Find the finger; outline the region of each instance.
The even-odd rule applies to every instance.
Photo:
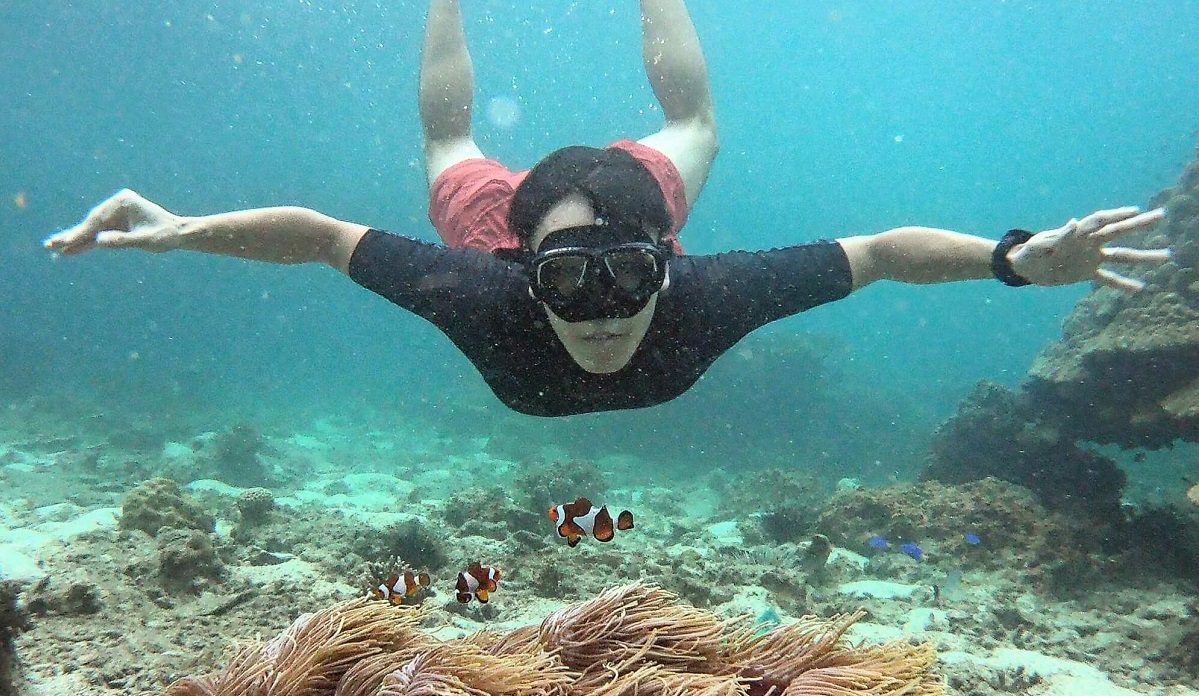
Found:
[[[44,241],[43,245],[48,249],[65,253],[77,253],[73,247],[83,244],[90,249],[92,237],[100,230],[126,227],[127,203],[137,195],[129,189],[123,189],[102,202],[92,209],[81,223],[68,229],[53,235]]]
[[[1158,208],[1108,225],[1090,235],[1091,238],[1106,243],[1129,233],[1146,229],[1160,222],[1166,216],[1163,208]]]
[[[71,244],[54,248],[52,252],[68,256],[80,254],[95,248],[94,240],[88,238],[81,241],[75,242]]]
[[[68,248],[81,242],[86,240],[90,240],[90,232],[87,228],[86,222],[55,234],[47,238],[43,242],[43,246],[48,249],[54,251],[64,251]]]
[[[1124,292],[1134,293],[1143,290],[1145,286],[1143,282],[1103,269],[1097,269],[1095,273],[1096,280],[1102,284]]]
[[[1099,249],[1103,261],[1115,263],[1164,263],[1172,257],[1169,249],[1156,249],[1146,250],[1123,247],[1107,247]]]
[[[95,247],[92,235],[78,232],[76,227],[71,230],[57,234],[43,242],[44,247],[50,251],[67,255],[72,255],[84,252]]]
[[[1098,211],[1087,216],[1079,223],[1083,231],[1090,233],[1096,232],[1108,225],[1134,217],[1140,212],[1140,208],[1133,206]]]
[[[146,241],[143,236],[120,231],[107,230],[99,233],[95,237],[96,247],[114,249],[139,247]]]

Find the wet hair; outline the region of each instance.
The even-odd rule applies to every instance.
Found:
[[[625,150],[613,148],[602,149],[583,146],[570,146],[555,151],[536,164],[515,191],[508,217],[509,227],[521,241],[523,249],[527,254],[536,226],[555,205],[572,194],[579,194],[588,201],[597,215],[611,225],[656,230],[659,239],[671,230],[673,221],[658,182],[644,165]]]

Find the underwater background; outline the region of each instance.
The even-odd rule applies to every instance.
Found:
[[[914,437],[948,413],[978,378],[1014,383],[1086,287],[1013,290],[988,281],[922,288],[882,284],[847,300],[777,324],[770,332],[827,336],[819,367],[875,397],[868,419],[808,393],[803,365],[763,365],[779,372],[766,393],[742,382],[729,354],[690,395],[659,408],[545,424],[504,412],[469,364],[437,331],[321,268],[289,268],[193,255],[100,254],[54,262],[38,245],[43,236],[75,222],[100,199],[126,185],[182,215],[288,203],[431,240],[415,91],[424,3],[158,3],[132,12],[120,2],[14,3],[0,8],[4,199],[0,206],[7,319],[0,326],[0,387],[8,393],[97,395],[113,410],[168,407],[245,413],[264,418],[377,412],[379,416],[457,434],[524,426],[551,440],[572,439],[580,432],[607,439],[649,420],[676,439],[666,456],[692,456],[738,434],[709,426],[739,401],[763,401],[792,415],[799,433],[806,418],[829,422],[844,440],[894,439],[894,420]],[[1102,207],[1141,203],[1173,180],[1195,145],[1199,94],[1197,23],[1199,2],[776,3],[747,5],[694,1],[690,7],[707,54],[723,149],[682,238],[691,253],[764,248],[919,223],[996,237],[1011,227],[1044,229]],[[637,3],[471,3],[463,8],[477,75],[476,136],[484,151],[517,169],[568,143],[600,144],[657,131],[662,121],[642,71]],[[788,456],[807,461],[815,455],[800,436]]]
[[[426,2],[35,2],[0,3],[0,454],[2,498],[34,501],[0,510],[0,579],[7,548],[46,505],[117,505],[142,479],[175,478],[220,520],[239,528],[238,490],[205,488],[204,453],[271,463],[273,480],[221,480],[232,487],[275,487],[277,499],[332,476],[360,476],[303,503],[392,487],[370,477],[395,473],[395,501],[371,502],[422,518],[445,543],[480,520],[452,518],[453,509],[503,508],[488,524],[517,532],[492,538],[534,556],[521,533],[544,521],[543,488],[527,470],[565,460],[575,481],[636,498],[642,514],[671,530],[636,547],[646,559],[694,525],[715,549],[746,548],[734,561],[774,576],[810,549],[808,527],[865,556],[884,548],[907,564],[900,541],[941,534],[930,558],[964,554],[965,563],[935,566],[937,589],[963,582],[1019,592],[1063,528],[1037,526],[1041,508],[1007,488],[913,488],[937,433],[983,379],[1014,390],[1092,287],[1009,288],[991,280],[923,287],[884,283],[760,330],[720,359],[694,389],[670,404],[633,411],[544,420],[510,412],[491,394],[471,364],[435,329],[324,267],[284,267],[197,254],[96,253],[54,259],[40,240],[80,220],[93,205],[126,186],[182,216],[277,205],[303,205],[339,218],[432,241],[416,95]],[[1151,204],[1195,159],[1199,133],[1199,2],[738,2],[691,0],[689,7],[707,59],[723,148],[680,240],[690,254],[768,248],[917,224],[998,238],[1010,228],[1048,229],[1100,208]],[[663,120],[643,71],[637,2],[463,0],[466,30],[476,72],[475,137],[484,152],[516,170],[567,144],[601,145],[658,131]],[[1125,450],[1133,438],[1096,438],[1129,479],[1117,492],[1131,509],[1157,505],[1188,506],[1186,491],[1199,480],[1194,445]],[[803,538],[743,528],[759,492],[805,501]],[[1186,619],[1178,654],[1199,655],[1199,612],[1190,593],[1161,595],[1136,631]],[[785,616],[851,609],[788,587],[764,586]],[[1109,611],[1130,615],[1135,592],[1082,609],[1093,635]],[[890,560],[872,574],[928,586],[934,565],[906,567]],[[301,607],[257,607],[255,631],[279,631]],[[1158,527],[1144,526],[1140,536],[1078,541],[1078,548],[1123,553]],[[696,604],[721,602],[685,587],[721,585],[709,575],[668,587]],[[611,559],[609,576],[576,580],[589,591],[637,574]],[[189,586],[165,588],[152,604],[179,609]],[[52,478],[63,452],[86,472],[83,478]],[[233,614],[214,634],[235,638],[252,625]],[[1196,579],[1197,545],[1170,572]],[[1045,581],[1051,595],[1083,580],[1064,572]],[[676,549],[668,575],[704,564]],[[865,520],[918,520],[889,534]],[[908,621],[876,596],[875,617]],[[537,597],[576,598],[555,580]],[[992,498],[1001,502],[963,522],[962,511]],[[850,582],[857,561],[844,561],[832,577]],[[473,501],[476,484],[509,494]],[[968,628],[1008,624],[998,611]],[[822,507],[835,493],[870,497]],[[1120,684],[1152,679],[1131,666]],[[1186,536],[1167,524],[1161,547]],[[1043,628],[1066,616],[1041,608]],[[559,572],[538,559],[538,579]],[[91,616],[50,606],[49,616]],[[204,648],[215,663],[223,642]]]

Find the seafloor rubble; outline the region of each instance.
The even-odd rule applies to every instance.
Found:
[[[18,692],[16,683],[20,676],[17,672],[16,656],[13,644],[16,634],[29,628],[28,617],[23,607],[18,604],[18,598],[20,591],[20,584],[12,581],[0,581],[0,696],[12,696]]]
[[[1158,268],[1125,270],[1147,283],[1144,291],[1133,295],[1098,286],[1080,302],[1065,322],[1062,339],[1047,346],[1038,356],[1016,392],[994,384],[980,384],[938,433],[924,477],[949,482],[960,482],[993,476],[1027,486],[1051,509],[1066,509],[1104,523],[1126,521],[1121,499],[1126,477],[1114,460],[1086,446],[1087,442],[1153,450],[1170,447],[1177,442],[1199,442],[1199,161],[1189,164],[1176,186],[1156,196],[1151,205],[1168,209],[1167,221],[1154,230],[1120,241],[1122,245],[1148,248],[1171,247],[1174,259]],[[1199,562],[1191,572],[1199,580]]]

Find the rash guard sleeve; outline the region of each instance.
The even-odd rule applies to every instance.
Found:
[[[714,350],[725,351],[750,332],[769,323],[845,297],[852,291],[852,277],[848,259],[842,247],[836,241],[820,241],[790,247],[754,252],[736,251],[707,256],[681,257],[671,262],[680,266],[677,301],[702,324],[693,330],[703,333]]]
[[[486,333],[486,318],[502,315],[507,305],[520,296],[524,276],[519,266],[505,262],[486,252],[467,249],[451,249],[406,237],[372,229],[363,236],[351,257],[348,274],[356,283],[434,324],[462,347],[477,340]]]

